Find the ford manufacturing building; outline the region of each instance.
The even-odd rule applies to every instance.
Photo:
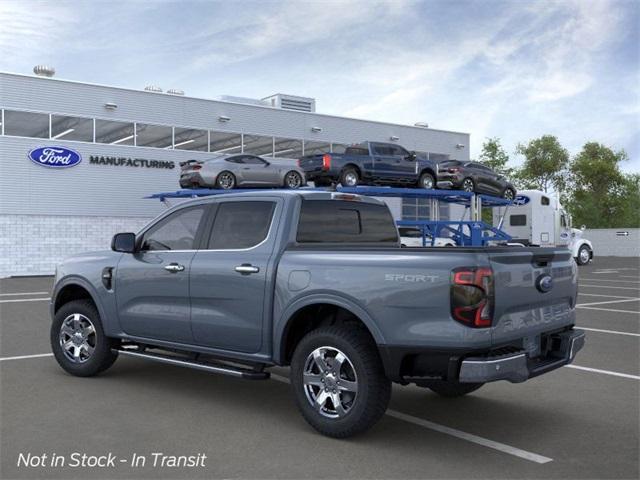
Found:
[[[346,118],[315,113],[315,100],[307,98],[279,94],[260,100],[226,97],[215,100],[188,97],[173,89],[165,93],[154,87],[137,90],[89,84],[40,76],[0,73],[1,138],[0,143],[0,276],[52,274],[60,259],[78,252],[108,248],[112,234],[122,231],[136,231],[165,208],[159,201],[143,198],[153,193],[178,190],[179,162],[191,159],[206,159],[217,153],[251,153],[264,156],[296,159],[305,154],[343,151],[346,145],[366,140],[398,143],[408,149],[428,153],[433,158],[469,159],[469,134]],[[69,168],[47,168],[31,160],[29,154],[35,150],[41,159],[54,154],[57,147],[71,150],[79,155]],[[391,204],[394,215],[410,219],[427,218],[429,207],[406,199],[402,205]],[[45,67],[34,71],[52,75]],[[447,210],[443,207],[441,218],[447,218]]]

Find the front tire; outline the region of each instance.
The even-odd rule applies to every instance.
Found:
[[[229,190],[235,188],[236,184],[236,179],[234,174],[228,171],[223,171],[217,176],[216,181],[216,187],[225,190]]]
[[[577,264],[581,266],[588,264],[591,258],[591,251],[587,245],[583,245],[579,248],[578,253],[576,260]]]
[[[420,386],[424,386],[441,396],[451,398],[462,396],[477,390],[485,384],[483,383],[463,383],[452,381],[435,380],[428,382]]]
[[[503,193],[503,195],[502,195],[505,200],[513,201],[515,197],[515,193],[513,189],[509,188],[506,188]]]
[[[362,328],[348,328],[344,326],[332,326],[318,329],[307,334],[296,347],[291,364],[291,382],[297,406],[305,420],[320,433],[335,438],[345,438],[364,432],[373,426],[384,414],[388,405],[391,393],[391,382],[385,377],[383,367],[375,344],[368,333]]]
[[[50,340],[53,353],[58,363],[64,370],[73,375],[83,377],[93,376],[109,368],[116,361],[118,354],[112,352],[112,348],[116,347],[118,342],[105,336],[99,314],[94,304],[88,300],[76,300],[63,305],[56,313],[51,327]]]
[[[435,189],[436,183],[435,184],[435,179],[433,175],[429,173],[423,173],[420,177],[418,187],[424,189],[429,189],[427,190]]]

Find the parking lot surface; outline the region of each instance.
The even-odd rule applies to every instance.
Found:
[[[111,370],[95,378],[75,378],[62,371],[50,355],[48,301],[52,277],[0,279],[0,478],[601,478],[639,478],[640,328],[640,274],[638,258],[597,258],[591,265],[580,268],[580,295],[578,301],[578,326],[587,330],[587,343],[572,367],[565,367],[522,384],[492,383],[465,397],[447,400],[416,386],[395,386],[388,414],[369,433],[347,440],[332,440],[315,433],[298,413],[286,382],[287,369],[275,369],[271,380],[254,382],[128,358],[120,358]],[[115,467],[70,467],[68,460],[74,452],[90,455],[116,455]],[[153,454],[207,456],[203,466],[152,466]],[[43,466],[18,466],[20,454],[34,456],[48,454]],[[68,459],[65,467],[48,465],[57,454]],[[146,457],[145,466],[133,466],[132,455]]]

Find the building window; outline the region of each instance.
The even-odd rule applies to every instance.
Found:
[[[222,154],[233,154],[242,152],[242,135],[235,133],[210,131],[210,152]]]
[[[134,145],[134,124],[132,123],[116,121],[95,119],[95,141],[98,143],[125,145]]]
[[[273,137],[262,136],[256,135],[248,135],[244,134],[244,153],[249,153],[254,155],[267,156],[273,156]]]
[[[423,198],[414,199],[408,198],[404,198],[402,204],[402,214],[403,220],[419,221],[426,220],[430,220],[430,210],[429,199]]]
[[[428,155],[429,160],[433,161],[437,163],[451,159],[450,158],[450,156],[446,154],[442,154],[434,153],[429,152]]]
[[[206,130],[202,130],[183,128],[176,127],[174,130],[174,148],[181,150],[204,151],[204,152],[208,151],[208,133]]]
[[[332,153],[343,154],[348,146],[348,145],[343,144],[333,143],[331,145],[331,151]]]
[[[17,136],[49,139],[49,114],[4,110],[4,135]]]
[[[304,155],[311,155],[329,153],[331,150],[331,144],[327,142],[320,142],[308,141],[304,140]]]
[[[156,125],[136,123],[136,146],[152,147],[159,148],[172,148],[173,136],[172,127]]]
[[[274,140],[275,149],[274,150],[274,157],[284,158],[297,159],[302,157],[302,141],[293,139],[281,138],[276,137]]]
[[[58,115],[52,115],[51,120],[51,139],[56,139],[87,142],[93,142],[93,119]]]

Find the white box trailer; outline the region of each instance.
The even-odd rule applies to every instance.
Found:
[[[544,247],[566,246],[571,250],[578,264],[583,265],[590,262],[593,258],[593,246],[589,240],[582,238],[585,226],[580,229],[572,228],[572,218],[564,209],[557,198],[538,190],[525,190],[519,192],[511,206],[493,209],[493,224],[512,236],[512,243]]]

